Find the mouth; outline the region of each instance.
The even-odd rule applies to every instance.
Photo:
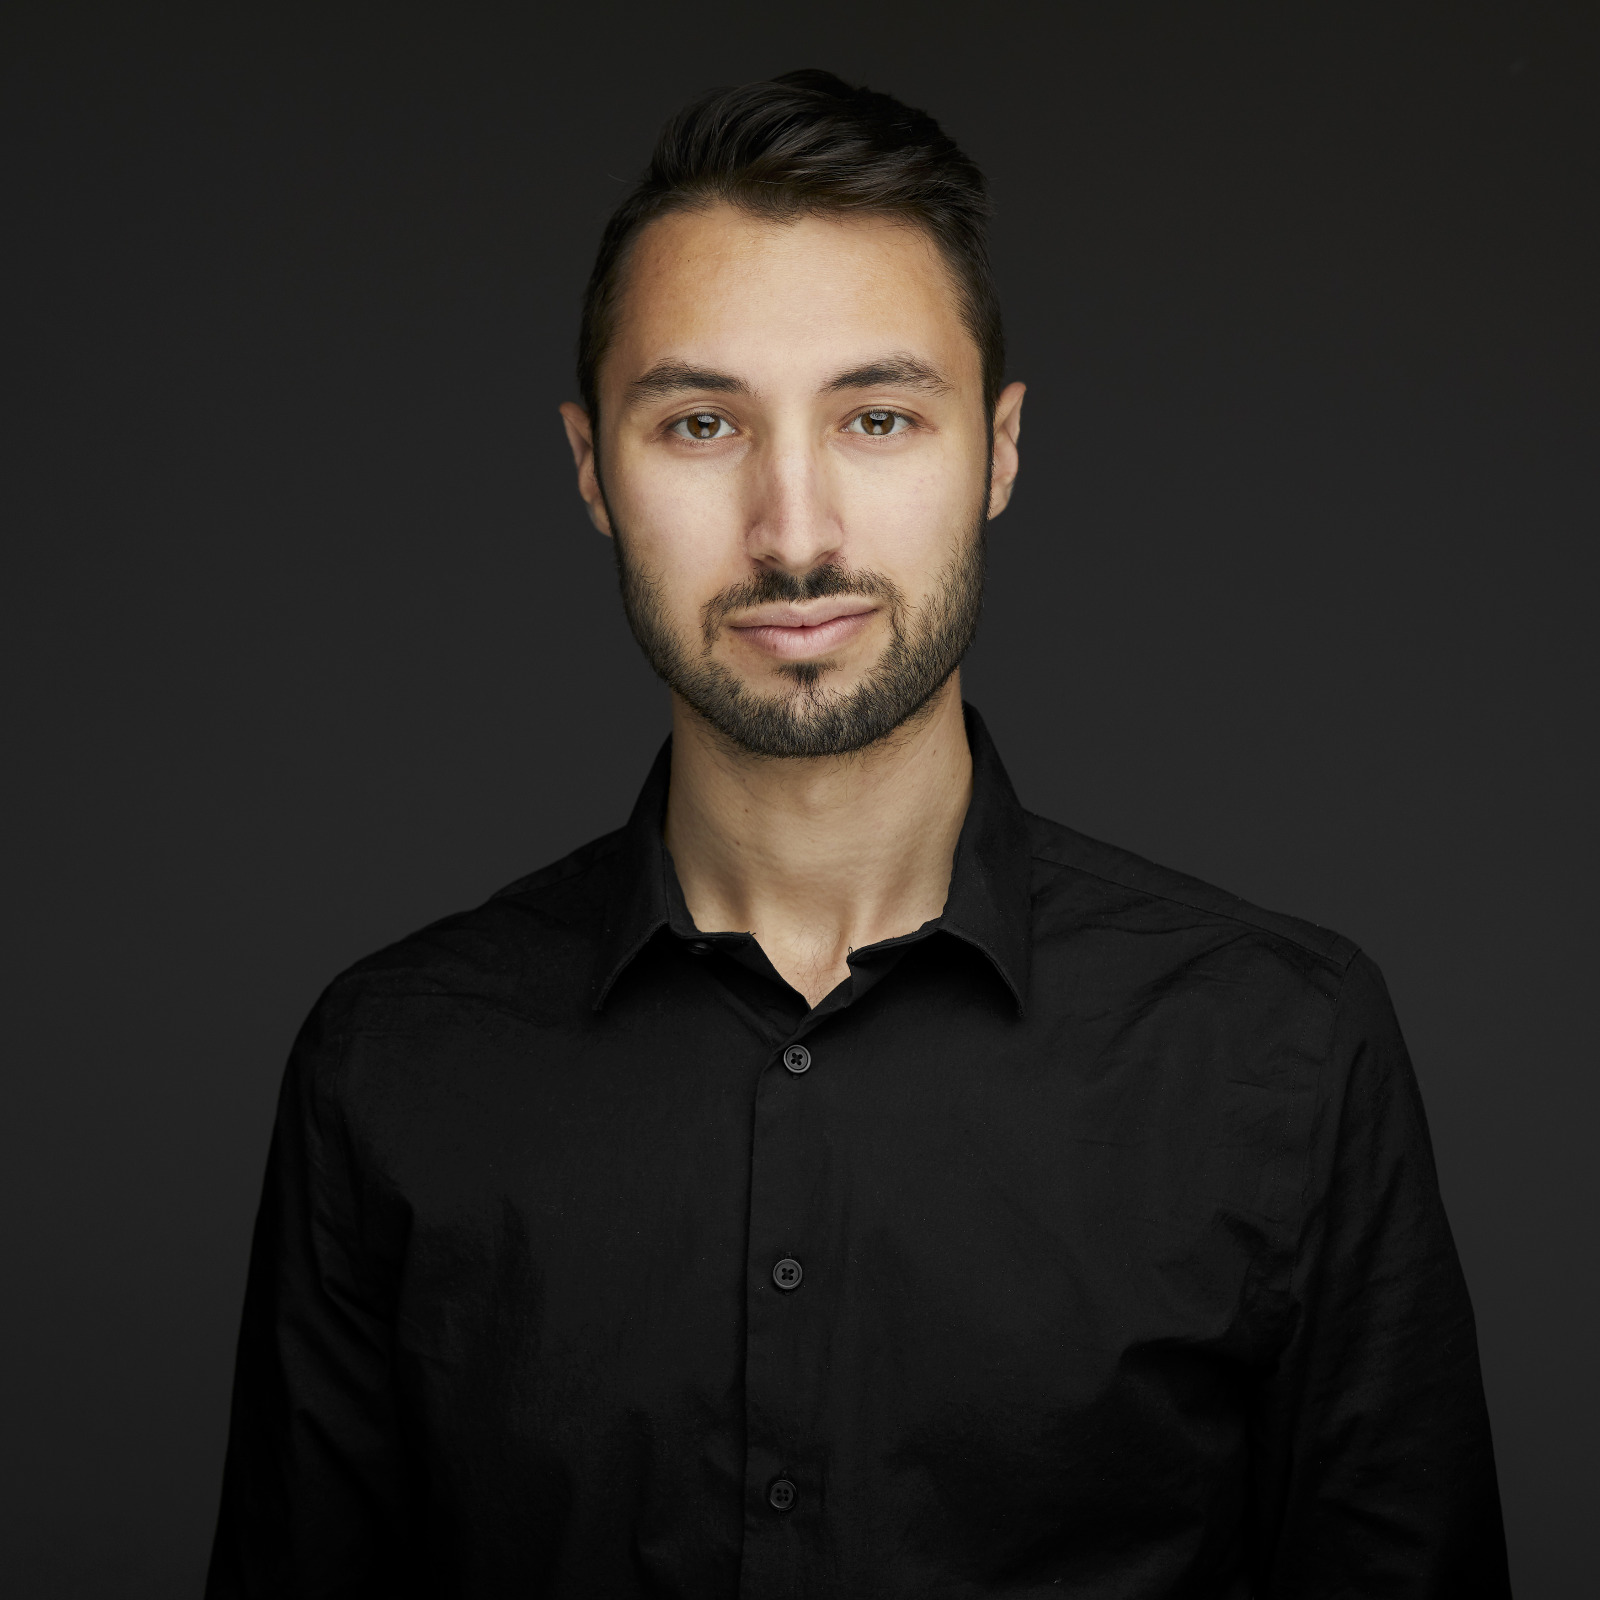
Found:
[[[808,604],[780,604],[755,608],[727,625],[737,638],[781,660],[805,660],[824,655],[860,634],[880,608],[874,602],[860,597],[838,596]]]

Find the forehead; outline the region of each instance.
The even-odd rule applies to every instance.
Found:
[[[666,357],[738,373],[765,389],[790,373],[797,383],[889,349],[922,356],[961,385],[982,381],[977,346],[963,319],[957,283],[933,239],[916,225],[880,217],[805,216],[785,221],[764,220],[725,203],[670,214],[650,224],[636,241],[624,280],[619,315],[601,381],[622,383]]]

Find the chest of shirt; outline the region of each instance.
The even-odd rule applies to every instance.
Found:
[[[370,1251],[391,1277],[400,1342],[442,1369],[496,1360],[512,1327],[519,1362],[600,1386],[698,1385],[711,1395],[738,1381],[745,1339],[771,1312],[796,1361],[868,1384],[902,1380],[994,1417],[1015,1406],[1079,1411],[1143,1348],[1181,1349],[1238,1364],[1269,1359],[1278,1332],[1316,1076],[1295,1035],[1301,1019],[1223,1003],[1192,978],[1096,1006],[1093,982],[1037,984],[1042,999],[1021,1016],[969,960],[909,960],[857,1004],[810,1022],[757,1013],[731,995],[704,963],[643,963],[605,1010],[542,1018],[462,995],[406,1000],[351,1044],[342,1084]],[[800,1264],[795,1284],[774,1281],[780,1260]],[[804,1071],[783,1059],[793,1043],[804,1044]]]

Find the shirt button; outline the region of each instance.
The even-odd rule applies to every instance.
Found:
[[[769,1502],[776,1511],[785,1512],[793,1508],[797,1498],[796,1486],[789,1480],[780,1477],[770,1485],[768,1495]]]
[[[689,948],[693,954],[700,955],[706,955],[710,950],[712,945],[707,941],[701,940],[691,941]]]
[[[783,1063],[792,1074],[799,1075],[808,1070],[811,1064],[811,1054],[805,1046],[797,1044],[789,1046],[783,1054]]]
[[[803,1276],[803,1270],[800,1263],[792,1258],[783,1258],[776,1263],[772,1270],[773,1281],[779,1289],[787,1291],[798,1288]]]

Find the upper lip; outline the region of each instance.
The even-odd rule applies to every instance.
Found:
[[[875,609],[874,602],[859,596],[837,596],[814,602],[796,604],[780,603],[758,607],[739,615],[730,625],[741,628],[776,627],[791,628],[813,628],[843,617],[864,613]]]

